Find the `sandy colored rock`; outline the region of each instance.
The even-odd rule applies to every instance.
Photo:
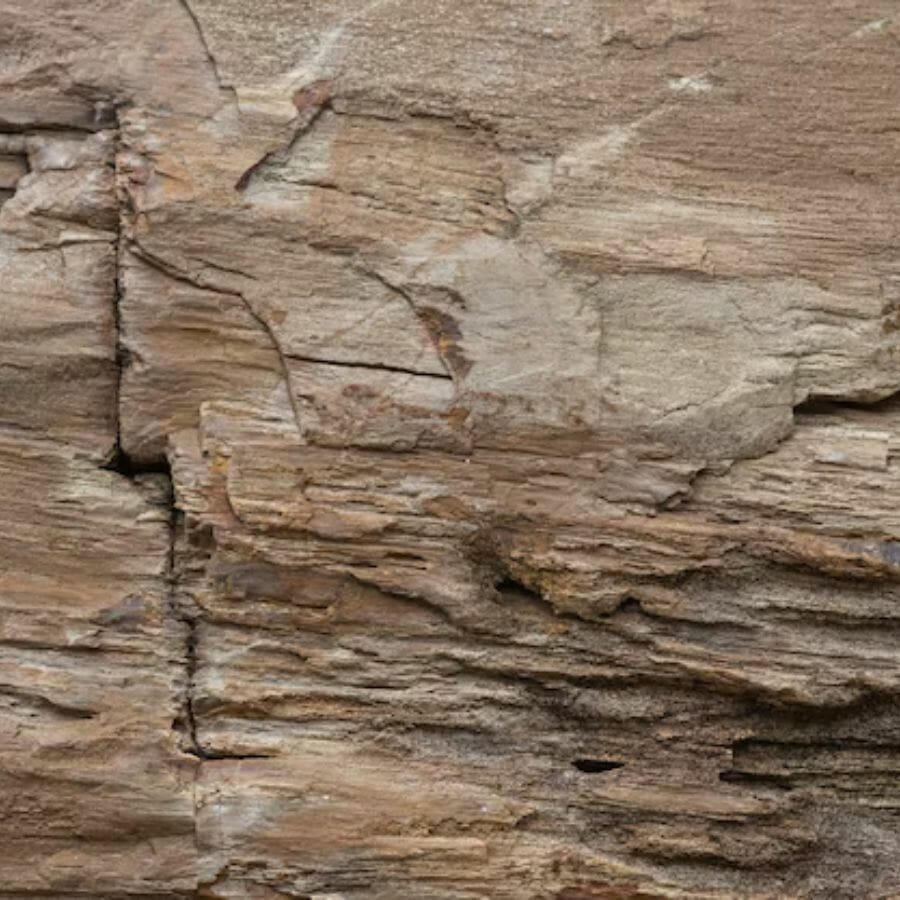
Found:
[[[656,897],[881,898],[900,895],[900,515],[900,266],[897,259],[900,32],[894,10],[874,0],[835,3],[398,0],[0,2],[0,616],[0,897],[589,900]]]

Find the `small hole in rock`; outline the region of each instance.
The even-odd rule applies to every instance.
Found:
[[[507,576],[495,584],[495,590],[502,595],[515,595],[535,598],[540,600],[540,594],[528,588],[521,583]]]
[[[624,767],[625,763],[609,760],[581,758],[577,759],[571,764],[578,770],[587,773],[603,773]]]
[[[616,612],[625,613],[630,613],[643,614],[644,610],[639,599],[632,596],[625,596],[616,608]]]

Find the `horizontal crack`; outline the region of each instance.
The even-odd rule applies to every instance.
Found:
[[[420,309],[411,293],[405,288],[391,281],[376,269],[357,259],[356,267],[362,274],[374,279],[406,303],[416,318],[425,328],[430,338],[435,351],[445,369],[448,378],[456,382],[455,373],[446,355],[443,351],[439,341],[435,340],[433,332],[422,309]]]
[[[287,353],[289,358],[301,362],[350,368],[389,372],[443,380],[452,380],[451,376],[445,373],[434,373],[411,368],[379,363],[373,363],[355,362],[323,358]]]
[[[243,753],[224,751],[207,750],[195,742],[194,747],[187,752],[191,755],[195,756],[202,761],[239,760],[266,759],[274,758],[275,754],[259,753]]]
[[[799,403],[794,405],[793,409],[794,415],[810,415],[835,413],[843,409],[856,410],[865,410],[877,412],[895,408],[892,402],[897,400],[900,395],[900,391],[892,391],[877,395],[870,399],[862,398],[844,397],[837,394],[812,394]]]
[[[6,696],[14,699],[43,709],[61,718],[72,719],[94,719],[98,714],[97,710],[74,705],[61,703],[36,692],[28,691],[16,688],[10,685],[2,684],[0,688],[0,696]]]

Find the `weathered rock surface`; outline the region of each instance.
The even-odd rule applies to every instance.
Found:
[[[892,4],[575,0],[333,0],[182,0],[0,0],[0,798],[0,896],[270,898],[413,900],[900,896],[900,85],[900,21]]]

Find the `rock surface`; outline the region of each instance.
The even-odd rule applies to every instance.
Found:
[[[425,900],[900,896],[900,106],[900,25],[895,6],[878,0],[778,4],[759,0],[368,0],[117,0],[0,0],[0,646],[0,896]]]

